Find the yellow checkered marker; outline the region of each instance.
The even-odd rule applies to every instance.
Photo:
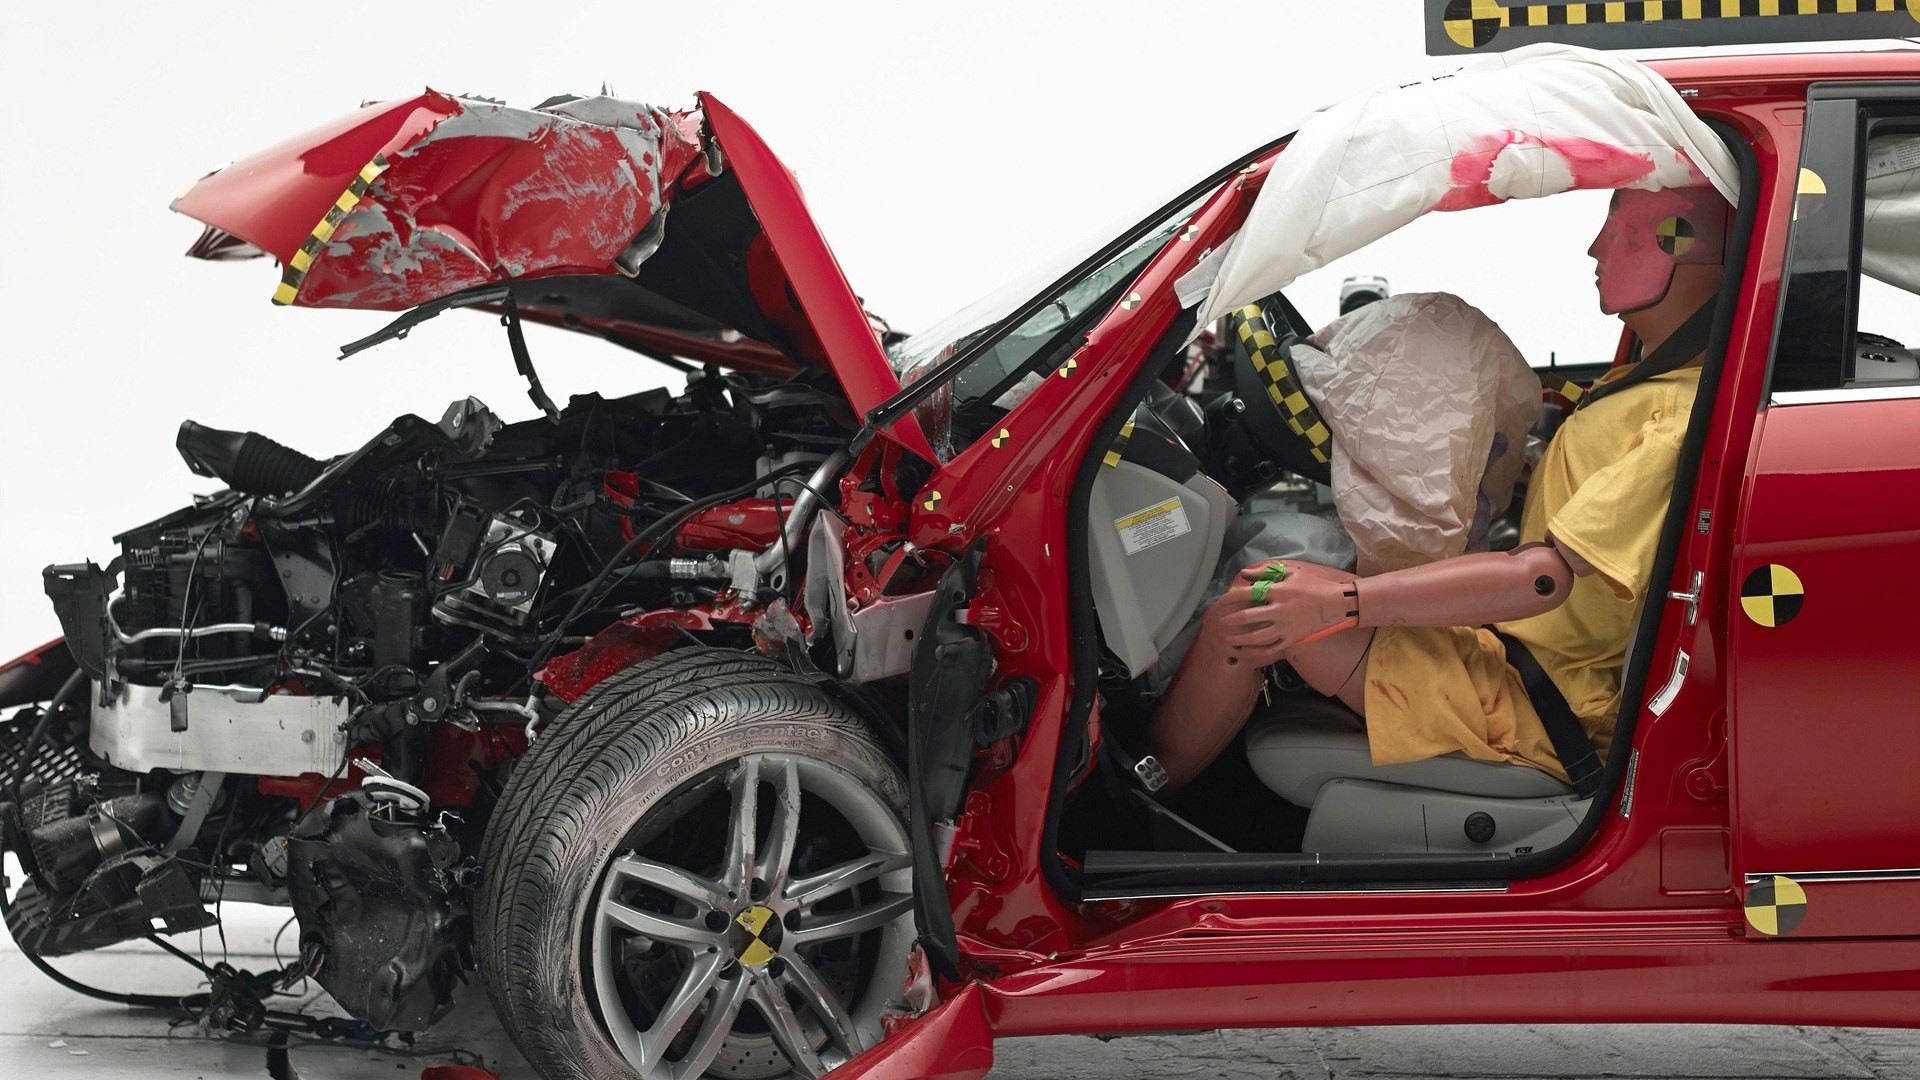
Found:
[[[1503,3],[1498,0],[1449,0],[1440,13],[1440,24],[1447,38],[1462,49],[1481,49],[1491,43],[1501,30],[1583,26],[1618,26],[1667,22],[1689,23],[1767,19],[1791,23],[1793,16],[1889,16],[1904,12],[1913,22],[1920,22],[1920,0],[1643,0],[1624,2],[1571,2]],[[1885,20],[1865,20],[1851,33],[1830,35],[1868,37],[1912,31],[1903,21],[1887,25]],[[1808,29],[1785,26],[1772,30],[1758,40],[1792,40],[1809,35]],[[1532,40],[1562,40],[1558,35],[1532,35]],[[1648,40],[1640,44],[1656,45],[1660,42]]]
[[[1747,575],[1741,586],[1740,601],[1743,612],[1756,624],[1770,628],[1781,626],[1790,621],[1801,611],[1805,598],[1804,584],[1790,568],[1778,564],[1766,564],[1756,568]]]
[[[1809,216],[1818,211],[1825,201],[1828,191],[1825,181],[1819,174],[1810,169],[1802,168],[1798,174],[1792,220],[1798,220],[1804,215]]]
[[[1789,934],[1800,925],[1806,914],[1807,898],[1802,886],[1790,878],[1783,876],[1775,876],[1752,883],[1749,887],[1744,909],[1746,920],[1753,929],[1766,936],[1779,936]]]
[[[282,280],[271,299],[274,304],[284,306],[293,304],[306,274],[340,224],[351,212],[390,163],[384,155],[377,156],[362,168],[356,177],[328,210],[284,267]]]
[[[777,955],[780,926],[771,909],[756,905],[738,916],[734,922],[746,933],[734,935],[737,959],[744,967],[762,967]]]
[[[1664,253],[1678,257],[1685,254],[1694,244],[1695,230],[1688,220],[1676,216],[1667,218],[1657,225],[1655,231],[1656,243]]]
[[[1580,406],[1586,394],[1586,389],[1578,383],[1570,380],[1547,379],[1542,381],[1545,388],[1562,396],[1577,410]]]
[[[1114,444],[1106,453],[1103,458],[1104,466],[1110,468],[1116,467],[1124,457],[1124,453],[1135,428],[1135,421],[1129,420],[1122,427]]]
[[[1330,464],[1330,432],[1306,394],[1296,374],[1292,370],[1259,304],[1242,307],[1231,316],[1234,332],[1247,352],[1250,363],[1265,384],[1268,396],[1280,409],[1288,429],[1306,441],[1311,457],[1320,464]]]

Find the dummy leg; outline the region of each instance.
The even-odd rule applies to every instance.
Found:
[[[1156,758],[1170,777],[1165,793],[1171,794],[1204,770],[1241,730],[1253,709],[1265,679],[1264,669],[1221,640],[1225,636],[1211,610],[1173,681],[1158,704],[1149,725],[1146,750]],[[1326,696],[1335,697],[1364,717],[1365,661],[1375,631],[1364,628],[1341,632],[1291,650],[1285,658],[1308,685]]]
[[[1234,738],[1250,714],[1264,682],[1264,671],[1259,665],[1241,657],[1238,650],[1223,643],[1224,632],[1217,622],[1218,605],[1206,615],[1200,630],[1169,687],[1158,704],[1149,725],[1146,750],[1164,767],[1170,780],[1162,794],[1172,794],[1204,770]]]
[[[1310,687],[1323,695],[1336,698],[1364,718],[1366,660],[1375,632],[1373,628],[1356,628],[1337,633],[1317,641],[1298,646],[1286,653],[1284,658]]]

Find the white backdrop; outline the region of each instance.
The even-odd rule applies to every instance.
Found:
[[[448,400],[474,393],[510,420],[533,414],[495,323],[481,316],[449,314],[403,341],[339,363],[335,346],[379,326],[388,315],[272,308],[276,271],[268,262],[205,264],[182,257],[199,226],[167,210],[168,201],[204,172],[374,99],[412,94],[424,86],[530,105],[554,93],[599,91],[677,108],[709,89],[749,119],[802,180],[815,216],[867,305],[903,330],[923,326],[1062,248],[1101,237],[1248,148],[1293,129],[1310,110],[1381,82],[1409,80],[1456,65],[1421,55],[1420,0],[1144,3],[797,4],[725,2],[667,5],[629,0],[611,4],[157,5],[7,4],[0,16],[0,167],[0,451],[7,468],[0,485],[0,660],[58,633],[38,578],[45,563],[111,558],[113,533],[160,515],[214,485],[190,475],[171,447],[181,419],[262,433],[319,457],[350,449],[400,412],[437,416]],[[1598,316],[1567,320],[1567,294],[1591,285],[1515,273],[1510,253],[1487,249],[1471,219],[1486,214],[1526,232],[1564,227],[1590,232],[1596,205],[1571,199],[1434,217],[1290,289],[1311,320],[1330,318],[1341,273],[1384,273],[1397,291],[1448,287],[1494,314],[1535,364],[1606,356],[1614,325]],[[664,382],[664,370],[607,346],[535,326],[528,338],[550,393],[627,392]],[[1574,248],[1572,277],[1591,273]]]

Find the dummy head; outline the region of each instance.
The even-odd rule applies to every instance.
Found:
[[[1679,267],[1692,265],[1718,267],[1723,264],[1730,207],[1712,186],[1655,190],[1623,189],[1616,192],[1606,221],[1587,253],[1596,260],[1596,274],[1601,310],[1608,314],[1627,314],[1650,308],[1667,298]]]

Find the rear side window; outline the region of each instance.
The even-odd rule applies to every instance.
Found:
[[[1787,256],[1787,274],[1770,387],[1777,403],[1789,403],[1795,391],[1859,391],[1861,396],[1877,396],[1874,391],[1920,392],[1920,84],[1860,86],[1828,85],[1816,87],[1810,97]]]

